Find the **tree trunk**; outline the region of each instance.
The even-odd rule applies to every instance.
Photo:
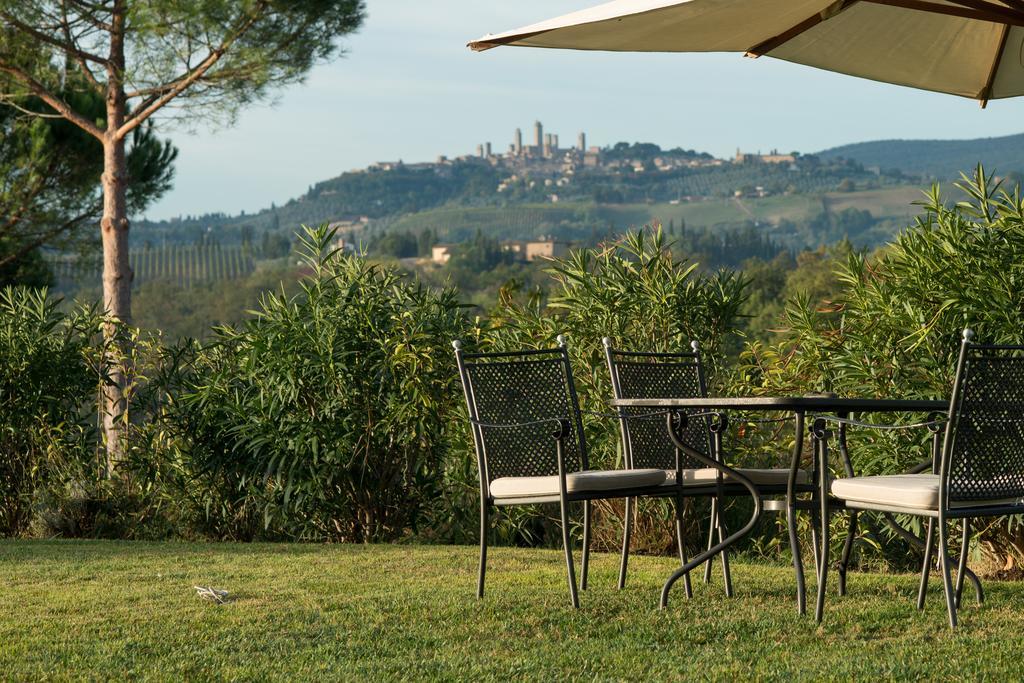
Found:
[[[110,47],[106,101],[106,132],[102,139],[104,151],[104,170],[102,175],[103,207],[101,230],[103,253],[103,297],[105,313],[112,320],[103,327],[109,383],[103,387],[103,427],[107,458],[107,474],[112,476],[123,456],[127,445],[124,441],[123,417],[127,409],[125,397],[126,383],[125,362],[127,350],[119,346],[126,341],[118,332],[118,326],[131,324],[131,286],[133,275],[129,261],[129,227],[126,198],[128,178],[124,136],[119,134],[127,113],[127,107],[123,84],[125,61],[124,45],[125,13],[125,0],[115,0],[111,15],[110,34]]]
[[[129,324],[131,320],[131,283],[134,275],[129,262],[129,226],[126,201],[127,170],[124,139],[113,134],[119,127],[124,114],[123,102],[108,103],[107,135],[104,140],[104,171],[102,177],[103,199],[103,213],[101,223],[103,254],[103,301],[106,314],[120,323]],[[124,364],[127,350],[118,347],[124,340],[118,338],[117,323],[112,321],[105,326],[104,335],[107,348],[107,365],[110,382],[104,387],[103,426],[107,457],[107,473],[112,475],[125,451],[121,418],[126,410],[125,395],[126,378]]]

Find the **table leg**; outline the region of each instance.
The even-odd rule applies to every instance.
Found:
[[[820,540],[820,550],[815,618],[818,623],[822,622],[827,579],[829,559],[829,500],[827,464],[827,434],[819,435],[815,433],[815,447],[818,457],[818,468],[821,527]]]
[[[694,449],[682,441],[679,433],[684,428],[686,415],[678,411],[670,411],[666,418],[667,427],[670,438],[675,446],[690,457],[706,465],[717,469],[734,481],[742,485],[749,491],[754,503],[754,509],[750,519],[742,528],[690,560],[672,574],[663,586],[660,599],[660,608],[667,608],[669,593],[674,583],[680,578],[687,575],[694,569],[746,536],[755,526],[761,515],[763,506],[760,493],[749,479],[732,468],[701,452]]]
[[[806,591],[801,552],[797,531],[796,504],[796,480],[802,458],[804,431],[804,412],[796,412],[795,417],[795,432],[796,440],[794,445],[790,471],[787,483],[787,527],[792,556],[797,587],[797,601],[798,613],[802,615],[806,613]]]

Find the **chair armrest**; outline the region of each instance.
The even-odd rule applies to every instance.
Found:
[[[933,468],[934,459],[928,459],[917,464],[906,471],[906,474],[918,474],[924,472]]]
[[[553,436],[556,438],[563,438],[569,430],[569,419],[562,417],[555,417],[525,422],[503,423],[491,423],[485,422],[471,418],[468,419],[473,425],[483,428],[505,429],[518,428],[547,424],[552,425],[555,429]]]
[[[937,440],[940,426],[948,421],[948,417],[941,416],[933,411],[927,421],[905,425],[897,424],[883,424],[871,423],[828,414],[816,415],[813,420],[811,433],[814,437],[824,442],[829,438],[829,432],[826,428],[826,423],[835,423],[840,425],[839,440],[839,445],[843,460],[844,468],[848,477],[855,476],[846,443],[846,426],[854,426],[887,431],[896,431],[916,429],[927,427]],[[920,473],[933,466],[934,460],[930,459],[912,467],[907,473],[912,474]],[[827,444],[824,448],[825,460],[820,464],[827,469],[828,451]]]
[[[632,415],[621,413],[609,413],[590,411],[580,411],[584,414],[607,417],[613,417],[621,419],[629,420],[648,419],[656,417],[663,417],[671,413],[676,413],[686,410],[685,408],[671,408],[667,409]],[[710,411],[712,412],[690,413],[685,414],[688,418],[715,416],[721,417],[725,414],[724,411]]]
[[[900,424],[883,424],[871,423],[827,414],[815,415],[814,418],[815,424],[819,421],[832,422],[848,426],[854,426],[884,430],[906,430],[941,425],[948,421],[948,418],[938,418],[923,422],[904,425]]]

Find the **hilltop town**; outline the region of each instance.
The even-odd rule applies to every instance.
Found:
[[[767,154],[737,151],[732,159],[715,158],[709,154],[679,148],[664,150],[655,145],[619,143],[612,147],[587,146],[586,132],[579,132],[573,146],[561,147],[559,134],[545,131],[542,121],[534,122],[531,144],[525,144],[522,129],[517,127],[505,152],[498,152],[490,141],[477,144],[476,153],[451,157],[440,155],[434,162],[406,163],[402,161],[382,161],[352,172],[361,173],[387,172],[396,170],[441,172],[454,164],[485,164],[505,172],[495,187],[495,193],[504,193],[518,186],[533,189],[541,187],[547,191],[546,200],[556,203],[560,200],[559,189],[569,186],[579,173],[590,173],[596,175],[635,174],[721,167],[732,164],[776,164],[797,172],[799,153],[780,154],[776,149]],[[763,187],[755,187],[756,196],[766,196],[770,192]],[[734,196],[744,196],[744,191],[736,191]]]
[[[798,153],[736,151],[729,159],[682,147],[664,149],[656,143],[622,142],[595,147],[584,132],[574,133],[572,145],[537,121],[527,137],[523,128],[512,130],[508,144],[474,143],[475,153],[437,157],[430,162],[381,161],[310,185],[303,195],[253,214],[188,216],[161,222],[136,224],[152,244],[260,243],[261,253],[284,255],[296,225],[329,223],[350,248],[366,245],[388,255],[418,254],[444,264],[445,251],[433,255],[426,242],[443,247],[471,240],[480,232],[500,242],[507,258],[528,261],[529,247],[511,244],[520,240],[543,242],[533,249],[558,249],[557,241],[591,241],[619,225],[672,220],[696,228],[744,229],[770,223],[779,242],[797,247],[821,232],[819,214],[830,211],[818,198],[828,193],[870,192],[906,185],[907,179],[899,170],[868,167],[850,159]],[[855,226],[825,228],[856,235],[871,227],[875,219],[865,214],[858,217]],[[900,196],[885,215],[901,212],[907,202]]]

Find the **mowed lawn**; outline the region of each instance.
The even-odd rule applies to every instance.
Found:
[[[635,557],[627,590],[614,590],[617,562],[613,555],[595,555],[590,589],[581,595],[582,609],[570,609],[560,551],[492,548],[486,598],[474,599],[476,548],[405,545],[202,544],[62,541],[7,541],[0,543],[0,678],[7,679],[437,679],[729,679],[744,675],[764,679],[916,678],[1019,679],[1024,673],[1019,637],[1024,631],[1024,584],[988,581],[985,605],[966,604],[957,633],[948,630],[940,582],[933,576],[926,611],[914,610],[915,576],[852,573],[847,598],[831,593],[824,625],[796,614],[789,569],[734,562],[735,598],[724,598],[717,566],[712,585],[698,585],[693,600],[685,600],[680,582],[667,611],[657,610],[658,592],[673,563],[669,558]],[[232,599],[222,606],[198,599],[192,586],[199,584],[230,590]]]

